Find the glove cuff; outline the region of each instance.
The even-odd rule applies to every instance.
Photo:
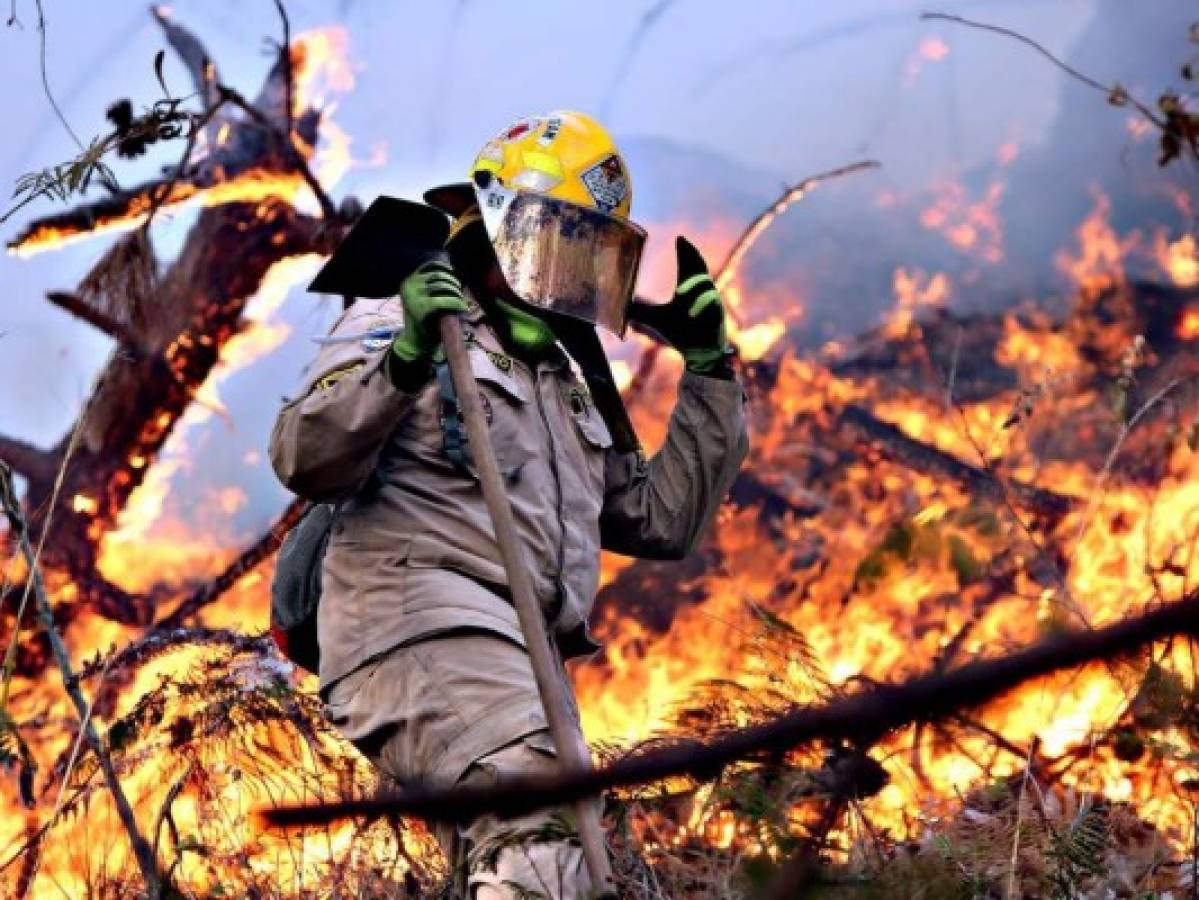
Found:
[[[735,376],[733,361],[736,356],[736,352],[732,347],[718,348],[692,349],[682,353],[686,369],[694,374],[724,380],[733,380]]]
[[[429,354],[419,351],[402,341],[402,335],[393,342],[391,350],[387,355],[385,367],[388,378],[397,389],[405,393],[414,393],[433,378],[433,369]]]

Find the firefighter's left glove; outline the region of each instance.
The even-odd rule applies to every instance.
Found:
[[[438,259],[423,264],[403,281],[400,290],[403,312],[403,327],[392,343],[392,352],[403,363],[411,364],[430,361],[440,341],[437,324],[440,315],[466,312],[468,308],[461,285],[449,264]]]
[[[650,304],[635,300],[630,307],[629,318],[656,332],[666,342],[680,352],[688,370],[709,377],[732,378],[730,359],[733,352],[727,338],[724,307],[717,288],[698,249],[684,237],[678,235],[676,239],[677,285],[672,299],[666,304]]]

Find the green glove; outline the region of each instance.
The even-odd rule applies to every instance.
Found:
[[[556,342],[556,338],[550,326],[534,315],[503,300],[496,299],[496,305],[506,320],[509,334],[515,350],[526,358],[537,358]]]
[[[426,362],[430,359],[440,342],[435,321],[441,314],[466,312],[468,308],[461,285],[449,264],[438,259],[423,264],[403,281],[400,290],[404,319],[403,328],[392,342],[392,352],[404,363]]]
[[[680,352],[684,359],[687,369],[698,374],[722,377],[731,377],[728,359],[732,351],[727,339],[723,304],[703,258],[695,246],[679,235],[676,239],[677,284],[673,299],[665,304],[650,304],[635,300],[630,306],[629,319],[655,331],[662,339]]]

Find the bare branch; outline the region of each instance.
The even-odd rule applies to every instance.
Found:
[[[133,348],[139,348],[141,343],[134,331],[127,325],[101,312],[72,292],[60,291],[49,291],[46,296],[51,303],[78,318],[90,324],[119,342]]]
[[[47,31],[42,0],[35,0],[38,17],[37,25],[40,45],[39,53],[41,81],[45,95],[53,111],[61,124],[81,151],[84,150],[84,145],[69,123],[57,102],[49,85],[47,62]],[[15,19],[15,9],[12,17]]]
[[[57,460],[55,454],[41,449],[19,439],[0,435],[0,463],[7,463],[15,473],[34,480],[47,480],[53,477]]]
[[[285,119],[286,131],[289,146],[292,142],[293,120],[293,99],[294,79],[291,54],[290,22],[282,0],[274,0],[277,11],[281,20],[283,32],[283,40],[281,51],[284,70],[285,94]]]
[[[179,628],[202,608],[218,599],[246,574],[278,549],[289,531],[296,525],[308,507],[307,501],[296,499],[287,507],[267,533],[245,550],[222,572],[197,590],[156,626],[156,630]]]
[[[945,21],[1006,36],[1026,45],[1038,52],[1057,67],[1081,83],[1104,94],[1112,102],[1116,102],[1117,98],[1130,104],[1142,115],[1159,129],[1166,130],[1168,126],[1166,122],[1158,117],[1150,107],[1130,94],[1119,84],[1107,85],[1079,71],[1054,54],[1037,41],[1012,29],[968,19],[960,16],[938,12],[926,12],[921,15],[921,20],[932,21]]]
[[[814,187],[828,180],[867,170],[879,168],[881,164],[874,160],[863,160],[810,176],[791,186],[787,187],[775,202],[756,217],[744,229],[718,269],[715,278],[718,289],[723,290],[735,277],[744,257],[770,225],[791,206],[800,200]]]
[[[323,804],[286,806],[260,811],[265,824],[276,827],[323,825],[344,818],[408,815],[434,821],[468,818],[491,812],[509,816],[596,795],[607,789],[636,786],[679,776],[712,779],[724,766],[765,753],[776,754],[819,740],[842,740],[869,745],[885,734],[914,722],[935,721],[981,705],[1030,680],[1097,661],[1125,655],[1173,634],[1199,635],[1199,589],[1182,599],[1105,627],[1064,634],[1002,657],[974,662],[948,672],[933,672],[898,684],[880,685],[815,708],[800,708],[763,724],[730,732],[709,742],[689,740],[622,759],[602,768],[567,776],[504,779],[488,788],[414,788],[372,799]]]

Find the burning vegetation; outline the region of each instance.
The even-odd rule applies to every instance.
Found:
[[[1196,889],[1199,694],[1192,621],[1074,657],[1068,642],[1137,616],[1199,603],[1199,265],[1194,234],[1164,223],[1147,233],[1118,232],[1103,192],[1056,257],[1070,294],[1064,303],[1024,302],[997,313],[952,313],[948,302],[973,285],[912,263],[895,269],[890,314],[856,339],[807,349],[795,337],[805,302],[793,293],[753,293],[739,281],[739,265],[771,223],[819,182],[800,183],[744,232],[730,224],[719,284],[730,300],[753,420],[754,450],[705,546],[681,566],[606,557],[596,620],[604,650],[573,670],[586,732],[601,759],[621,766],[801,714],[853,709],[886,689],[900,712],[917,683],[946,690],[914,712],[810,732],[809,737],[675,770],[650,784],[625,785],[607,800],[620,878],[630,897],[796,896],[817,883],[832,896],[1181,896]],[[348,140],[330,119],[324,89],[350,86],[343,36],[323,31],[288,42],[253,102],[223,84],[196,38],[156,10],[167,39],[188,65],[205,110],[185,119],[186,154],[170,176],[29,224],[9,249],[34,254],[106,232],[121,234],[76,289],[48,299],[111,335],[116,345],[70,432],[48,450],[0,436],[0,458],[25,480],[21,504],[9,503],[1,631],[9,647],[0,713],[0,752],[12,775],[0,796],[0,883],[6,896],[138,896],[153,876],[186,896],[429,896],[444,888],[442,865],[422,824],[396,815],[346,818],[294,831],[267,828],[256,810],[374,794],[376,775],[324,722],[313,684],[246,623],[264,624],[272,553],[303,508],[294,502],[262,538],[239,551],[173,526],[161,513],[185,425],[221,412],[220,381],[277,346],[286,328],[270,318],[285,292],[334,247],[360,208],[326,195],[348,163]],[[977,189],[946,181],[921,203],[881,195],[878,205],[990,267],[1004,264],[1001,181]],[[679,363],[640,335],[617,368],[640,435],[650,448],[660,440]],[[963,688],[970,666],[1057,638],[1068,661],[1009,671],[987,692]],[[160,272],[147,224],[159,210],[186,204],[202,207],[177,258]],[[951,51],[929,39],[909,62],[910,79]],[[246,498],[225,486],[214,499],[234,509]],[[1179,221],[1192,217],[1191,197],[1177,193]],[[55,633],[64,638],[69,664],[55,662]],[[82,707],[59,688],[57,664]]]

